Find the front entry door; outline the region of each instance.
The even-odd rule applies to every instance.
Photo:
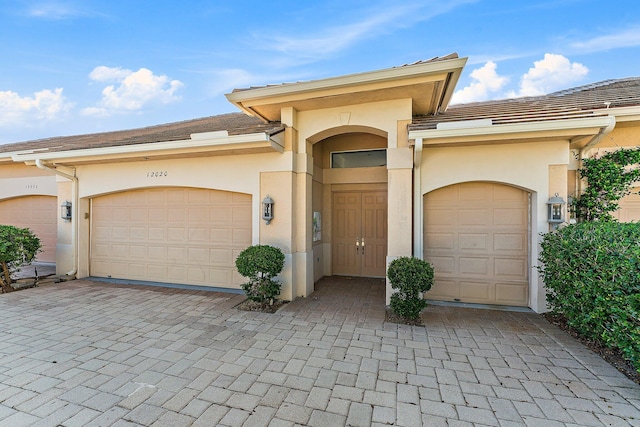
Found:
[[[386,277],[387,229],[387,191],[354,191],[352,192],[333,192],[332,270],[334,275],[377,277]]]

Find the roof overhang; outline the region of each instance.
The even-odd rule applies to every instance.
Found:
[[[618,107],[612,108],[605,110],[611,115],[615,115],[617,123],[625,122],[640,121],[640,106],[630,106],[628,107]]]
[[[190,139],[184,140],[104,147],[63,151],[31,150],[11,153],[11,159],[15,162],[23,162],[34,165],[36,160],[68,166],[95,163],[106,163],[116,161],[134,161],[158,159],[200,157],[205,155],[212,156],[276,152],[283,153],[284,149],[283,134],[270,135],[266,133],[258,133],[228,136],[226,131],[192,134]]]
[[[413,102],[413,114],[432,114],[445,111],[448,105],[467,58],[454,58],[402,66],[394,68],[318,80],[255,88],[235,91],[226,95],[227,99],[247,114],[259,117],[266,121],[281,121],[281,108],[292,107],[299,111],[337,107],[372,102],[411,98]]]
[[[561,139],[570,141],[576,148],[588,144],[591,139],[604,131],[610,131],[615,125],[617,119],[613,116],[597,116],[595,117],[559,120],[554,120],[492,125],[489,120],[469,121],[470,123],[458,122],[456,126],[449,123],[444,128],[434,129],[414,130],[409,132],[409,139],[414,146],[416,140],[422,140],[422,147],[464,145],[478,145],[496,143],[554,140]]]

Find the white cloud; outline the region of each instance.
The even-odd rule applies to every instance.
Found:
[[[470,76],[474,81],[467,86],[455,92],[452,98],[452,103],[464,103],[488,100],[491,94],[495,94],[503,88],[509,81],[508,77],[498,75],[496,71],[497,65],[493,61],[489,61],[483,66],[473,70]]]
[[[391,5],[387,5],[371,8],[375,12],[368,13],[359,11],[358,18],[352,22],[342,25],[330,26],[322,26],[322,30],[314,33],[313,28],[305,28],[304,34],[288,35],[272,35],[261,33],[254,37],[260,41],[260,45],[275,51],[300,58],[313,59],[323,58],[340,51],[343,51],[364,40],[371,39],[390,32],[398,28],[405,28],[449,12],[461,5],[475,2],[478,0],[454,0],[443,2],[434,0],[426,2],[402,2]],[[321,19],[317,22],[326,22]]]
[[[105,82],[123,80],[131,74],[130,70],[119,68],[115,68],[103,66],[97,66],[89,75],[89,79],[100,82]]]
[[[82,3],[78,4],[74,4],[74,2],[66,1],[44,0],[35,3],[29,7],[26,12],[28,16],[42,19],[55,20],[61,20],[74,18],[84,16],[91,16],[96,14],[86,9],[86,4]]]
[[[21,97],[18,93],[11,91],[0,91],[0,126],[12,126],[19,125],[35,121],[50,121],[58,118],[72,107],[72,103],[66,101],[62,93],[63,88],[58,88],[52,91],[47,89],[37,92],[32,96]]]
[[[606,51],[619,48],[634,47],[640,46],[640,27],[636,27],[622,30],[614,33],[592,38],[588,40],[576,42],[569,45],[573,48],[585,52],[595,52]]]
[[[127,69],[98,66],[89,75],[91,80],[102,83],[111,82],[115,83],[104,88],[102,92],[102,100],[94,107],[85,108],[80,112],[84,115],[98,115],[107,116],[115,113],[139,111],[150,105],[167,104],[182,99],[176,93],[184,84],[177,80],[171,80],[165,75],[156,75],[148,69],[142,68],[135,72]]]
[[[571,63],[569,59],[561,55],[546,53],[543,59],[534,62],[534,67],[529,69],[527,73],[522,76],[518,92],[511,91],[508,95],[509,97],[522,96],[536,96],[546,94],[565,87],[578,81],[587,75],[589,70],[586,66],[576,62]]]

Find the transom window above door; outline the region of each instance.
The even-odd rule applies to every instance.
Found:
[[[354,168],[371,167],[386,166],[387,162],[386,149],[376,149],[374,150],[363,150],[353,151],[331,152],[331,168]]]

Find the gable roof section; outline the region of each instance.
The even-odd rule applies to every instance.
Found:
[[[236,150],[241,148],[238,143],[261,142],[265,151],[272,151],[270,139],[285,129],[280,123],[265,123],[259,119],[240,113],[227,114],[172,123],[135,129],[71,136],[56,137],[10,144],[0,145],[0,160],[13,157],[14,161],[30,160],[32,158],[54,158],[105,155],[113,156],[119,151],[129,151],[131,158],[135,158],[137,152],[141,156],[145,153],[165,151],[170,149],[174,153],[184,149],[192,154],[207,149],[207,146],[217,145],[218,155],[226,148]],[[258,148],[254,143],[253,152]]]
[[[412,98],[414,114],[431,114],[446,110],[462,70],[466,62],[466,58],[458,58],[456,52],[443,57],[439,57],[387,69],[316,80],[241,89],[237,89],[226,95],[227,99],[243,111],[267,121],[281,121],[281,108],[292,107],[299,111],[337,107],[396,99]]]
[[[609,80],[560,91],[541,96],[527,97],[453,105],[445,113],[428,116],[414,116],[413,123],[409,126],[410,138],[439,138],[452,142],[456,132],[459,137],[476,133],[488,134],[493,133],[516,133],[520,130],[541,131],[545,128],[552,130],[567,129],[574,125],[583,129],[575,133],[574,138],[587,137],[591,128],[606,127],[616,122],[640,118],[640,76],[622,79]]]

